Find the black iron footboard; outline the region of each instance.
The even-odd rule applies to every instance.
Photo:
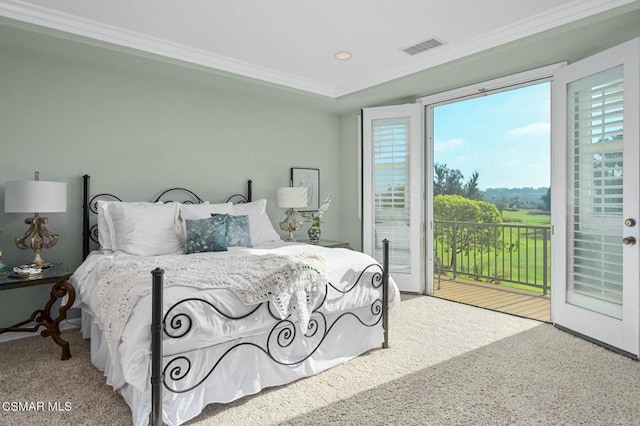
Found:
[[[268,301],[258,305],[249,312],[236,316],[228,315],[206,300],[194,298],[187,299],[177,302],[162,316],[163,302],[163,270],[158,268],[151,272],[153,279],[152,302],[151,386],[152,390],[151,425],[162,425],[162,399],[163,387],[171,392],[178,393],[188,392],[199,386],[207,379],[226,356],[239,347],[249,346],[261,351],[277,364],[287,366],[297,365],[305,361],[317,351],[325,340],[335,324],[344,317],[355,317],[363,327],[374,327],[382,321],[384,333],[383,348],[389,348],[388,325],[388,306],[389,288],[388,259],[389,241],[385,239],[383,243],[383,264],[370,264],[358,276],[355,282],[341,290],[329,283],[323,299],[313,310],[308,329],[302,338],[315,339],[310,350],[305,354],[292,360],[278,357],[277,349],[287,349],[297,337],[297,328],[293,322],[287,318],[283,319],[273,313]],[[264,346],[249,342],[240,342],[227,349],[207,372],[197,371],[203,375],[192,384],[177,389],[174,384],[186,378],[192,370],[189,358],[184,355],[174,355],[163,369],[163,349],[162,344],[163,334],[169,338],[180,338],[186,335],[191,329],[193,321],[187,314],[180,312],[179,307],[186,302],[194,302],[206,304],[218,314],[229,319],[243,319],[263,308],[277,321],[270,331]],[[370,308],[373,322],[364,321],[352,312],[343,312],[329,324],[321,309],[330,291],[347,294],[366,279],[370,279],[370,285],[375,288],[382,288],[382,297],[373,301]]]

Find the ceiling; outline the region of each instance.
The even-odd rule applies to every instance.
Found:
[[[444,1],[422,0],[273,0],[267,1],[245,0],[108,0],[0,0],[0,16],[190,63],[333,99],[337,99],[445,64],[576,22],[637,1],[633,0],[451,0]],[[406,54],[403,49],[435,37],[444,44],[414,55]],[[350,60],[336,60],[334,53],[347,50],[353,54]]]
[[[573,62],[640,35],[640,0],[451,0],[436,2],[429,0],[272,0],[266,1],[252,0],[109,0],[0,0],[0,54],[45,56],[64,61],[164,76],[229,91],[238,96],[259,96],[340,114],[351,113],[365,107],[413,101],[420,97],[560,62]],[[433,37],[445,44],[413,56],[404,53],[402,49]],[[335,60],[334,53],[348,49],[354,56],[346,61]]]

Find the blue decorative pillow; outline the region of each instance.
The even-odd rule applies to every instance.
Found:
[[[212,252],[227,251],[227,220],[230,215],[224,214],[216,214],[215,217],[193,220],[186,219],[186,239],[185,250],[186,254],[204,252]]]
[[[226,246],[229,247],[239,246],[244,247],[253,247],[250,234],[248,215],[225,215],[228,216],[226,223]],[[212,214],[211,217],[221,216],[221,214]]]

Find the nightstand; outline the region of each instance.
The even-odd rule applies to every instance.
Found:
[[[330,248],[344,248],[352,250],[349,243],[330,240],[320,239],[317,245]],[[302,240],[298,241],[307,244],[311,244],[309,240],[305,239],[306,240]]]
[[[42,273],[35,276],[20,276],[12,273],[5,279],[0,280],[0,291],[5,290],[22,288],[40,285],[53,284],[50,300],[46,304],[44,309],[37,310],[26,320],[6,328],[0,328],[0,334],[7,332],[35,332],[41,327],[46,328],[39,333],[44,337],[51,337],[58,345],[62,347],[62,361],[71,358],[69,343],[63,340],[60,336],[59,323],[66,318],[67,310],[71,308],[75,299],[75,291],[72,285],[68,281],[71,275],[67,269],[58,264],[54,264],[52,267],[45,269]],[[68,296],[66,303],[60,306],[58,315],[55,319],[51,318],[51,309],[55,301],[64,297]],[[35,321],[35,324],[31,327],[23,327],[25,324]]]

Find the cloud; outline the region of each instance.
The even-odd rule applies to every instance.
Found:
[[[537,123],[532,123],[525,126],[509,130],[506,134],[507,137],[512,138],[517,138],[526,136],[537,135],[549,135],[550,131],[550,122],[539,122]]]
[[[434,146],[434,151],[437,152],[449,151],[464,147],[467,144],[461,139],[452,139],[445,141],[435,141]]]

